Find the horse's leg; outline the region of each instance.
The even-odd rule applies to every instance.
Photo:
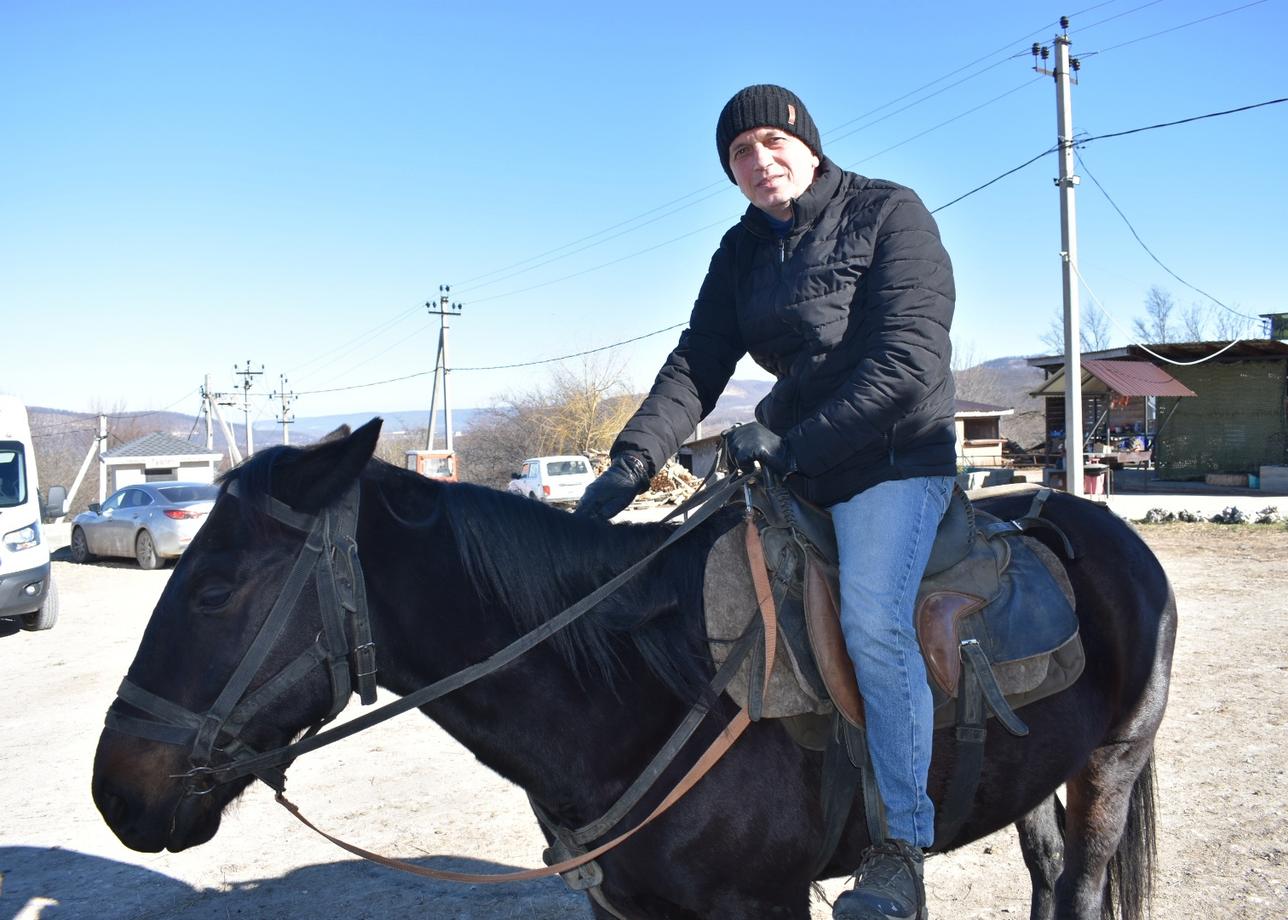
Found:
[[[1068,797],[1065,867],[1057,886],[1057,919],[1062,920],[1097,920],[1103,915],[1106,901],[1117,893],[1119,920],[1143,920],[1153,863],[1153,790],[1152,739],[1111,744],[1094,751],[1086,767],[1067,783]],[[1119,892],[1106,891],[1113,859]]]
[[[1054,794],[1016,823],[1020,846],[1032,881],[1031,920],[1054,920],[1056,885],[1063,865],[1064,855],[1062,821],[1059,814],[1061,806]]]
[[[1137,703],[1113,729],[1109,741],[1092,751],[1086,766],[1067,782],[1067,796],[1064,868],[1056,888],[1056,917],[1060,920],[1096,920],[1111,913],[1105,909],[1112,898],[1118,920],[1145,920],[1151,894],[1155,852],[1153,746],[1166,705],[1176,624],[1175,601],[1170,592],[1160,619],[1158,646],[1153,666]]]

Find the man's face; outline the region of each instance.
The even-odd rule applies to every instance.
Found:
[[[794,136],[778,128],[760,127],[741,133],[729,146],[729,163],[738,187],[752,204],[782,221],[792,217],[791,202],[802,194],[812,182],[820,162],[807,145]]]

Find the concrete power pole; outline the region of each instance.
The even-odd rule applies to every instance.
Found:
[[[280,390],[270,394],[270,398],[281,398],[281,413],[276,420],[282,425],[282,441],[283,445],[289,445],[289,425],[293,423],[294,419],[290,409],[290,403],[295,395],[287,390],[287,378],[283,375],[279,375],[280,385]]]
[[[213,452],[214,441],[213,434],[213,414],[211,410],[212,395],[210,385],[210,375],[206,373],[201,391],[203,411],[205,417],[206,439],[206,452]]]
[[[440,285],[440,297],[437,305],[432,301],[426,303],[427,310],[432,315],[436,314],[440,316],[440,328],[426,444],[426,451],[434,450],[434,445],[437,414],[437,399],[439,388],[439,378],[441,373],[445,424],[445,440],[447,453],[453,451],[453,432],[451,408],[448,392],[448,374],[447,337],[449,326],[449,318],[460,315],[463,308],[461,303],[450,304],[450,286]]]
[[[1084,490],[1083,423],[1080,352],[1080,312],[1077,267],[1077,248],[1075,192],[1079,179],[1074,173],[1074,146],[1071,104],[1071,86],[1075,83],[1080,61],[1070,57],[1070,40],[1067,33],[1069,22],[1068,17],[1060,17],[1061,33],[1053,38],[1056,59],[1054,72],[1038,64],[1038,56],[1044,62],[1048,59],[1049,49],[1034,43],[1035,70],[1053,77],[1056,85],[1059,176],[1055,181],[1060,197],[1065,359],[1065,455],[1066,489],[1070,494],[1081,496]]]
[[[246,444],[246,457],[249,458],[253,453],[253,439],[252,426],[249,411],[249,392],[253,384],[253,378],[263,374],[263,364],[258,371],[252,369],[252,364],[248,358],[245,370],[239,370],[234,365],[234,374],[242,377],[243,381],[241,385],[242,393],[242,405],[244,416]]]
[[[105,415],[100,414],[98,418],[99,422],[98,445],[99,470],[98,483],[98,501],[100,505],[104,502],[107,494],[107,465],[105,457],[107,438],[107,421]]]

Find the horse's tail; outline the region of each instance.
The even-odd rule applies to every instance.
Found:
[[[1146,920],[1153,892],[1153,883],[1157,852],[1156,837],[1155,774],[1152,754],[1136,779],[1131,792],[1125,827],[1117,850],[1109,863],[1102,916],[1103,920]]]

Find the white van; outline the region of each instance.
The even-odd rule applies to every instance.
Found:
[[[25,406],[16,397],[0,395],[0,618],[16,618],[24,630],[43,630],[51,628],[57,620],[59,608],[57,588],[52,579],[49,548],[42,530],[38,475]],[[66,490],[56,486],[49,495],[56,513],[62,513]]]
[[[575,505],[581,498],[586,488],[595,478],[590,461],[585,456],[565,455],[532,458],[525,460],[520,471],[512,474],[507,490],[552,505]]]

